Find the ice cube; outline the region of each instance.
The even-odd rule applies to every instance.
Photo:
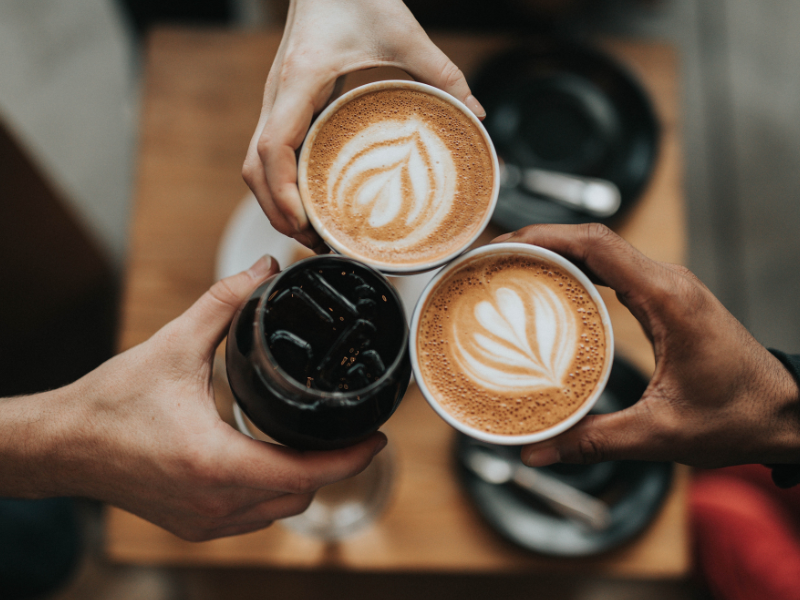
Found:
[[[319,273],[311,271],[307,271],[303,274],[310,293],[315,296],[317,301],[324,305],[333,305],[353,317],[358,317],[358,312],[356,306],[345,296],[328,283]]]
[[[357,298],[362,299],[375,299],[378,295],[376,291],[373,287],[365,284],[355,288],[354,292]]]
[[[367,350],[360,353],[359,359],[359,363],[363,365],[367,373],[367,377],[372,381],[377,380],[386,370],[385,366],[379,354],[376,350]]]
[[[366,368],[363,364],[356,364],[349,368],[346,373],[346,379],[349,386],[349,390],[358,390],[367,387],[372,381],[368,378]]]
[[[314,377],[317,384],[320,388],[330,391],[338,391],[346,372],[355,362],[360,353],[369,346],[377,331],[375,326],[367,320],[357,319],[337,339],[316,367]]]
[[[270,303],[270,310],[283,312],[286,314],[296,314],[299,306],[303,306],[310,313],[309,317],[314,317],[318,318],[327,324],[332,324],[334,320],[332,315],[320,305],[300,287],[294,286],[279,293]]]
[[[364,318],[370,319],[375,317],[377,308],[377,304],[374,300],[367,298],[363,298],[358,301],[356,305],[360,316]]]
[[[293,333],[283,330],[279,330],[272,333],[269,337],[269,348],[279,365],[293,378],[300,383],[305,382],[313,361],[313,350],[311,344]]]
[[[375,289],[371,286],[361,277],[353,273],[349,273],[346,277],[353,286],[354,284],[354,293],[357,299],[362,299],[367,298],[376,299],[378,295]]]

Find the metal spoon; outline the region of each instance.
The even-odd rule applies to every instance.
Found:
[[[546,197],[578,211],[600,218],[606,218],[617,212],[621,203],[620,191],[615,184],[606,180],[538,169],[523,168],[506,162],[500,162],[500,182],[503,187],[514,188],[520,187],[530,193]]]
[[[604,502],[559,480],[537,470],[523,465],[510,462],[487,447],[474,445],[468,448],[463,458],[464,465],[486,482],[499,485],[512,481],[546,503],[557,513],[568,518],[576,520],[598,531],[606,529],[611,524],[611,517],[608,505]]]

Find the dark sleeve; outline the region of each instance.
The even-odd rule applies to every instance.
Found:
[[[800,484],[800,465],[795,465],[781,464],[779,465],[765,465],[772,469],[772,478],[774,483],[781,488],[789,488],[794,486]],[[778,350],[768,349],[787,369],[791,373],[798,385],[800,385],[800,355],[788,355]]]

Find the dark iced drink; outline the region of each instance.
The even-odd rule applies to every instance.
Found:
[[[356,443],[378,429],[393,413],[406,391],[411,371],[408,349],[408,332],[402,304],[395,290],[381,274],[351,259],[328,255],[305,259],[262,284],[236,315],[229,332],[226,355],[228,379],[239,406],[256,426],[275,440],[297,449],[332,449]]]

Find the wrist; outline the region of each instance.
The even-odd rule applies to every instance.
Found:
[[[0,496],[35,498],[75,495],[69,474],[68,457],[74,454],[75,416],[73,408],[74,400],[72,385],[55,390],[31,395],[0,399]]]

